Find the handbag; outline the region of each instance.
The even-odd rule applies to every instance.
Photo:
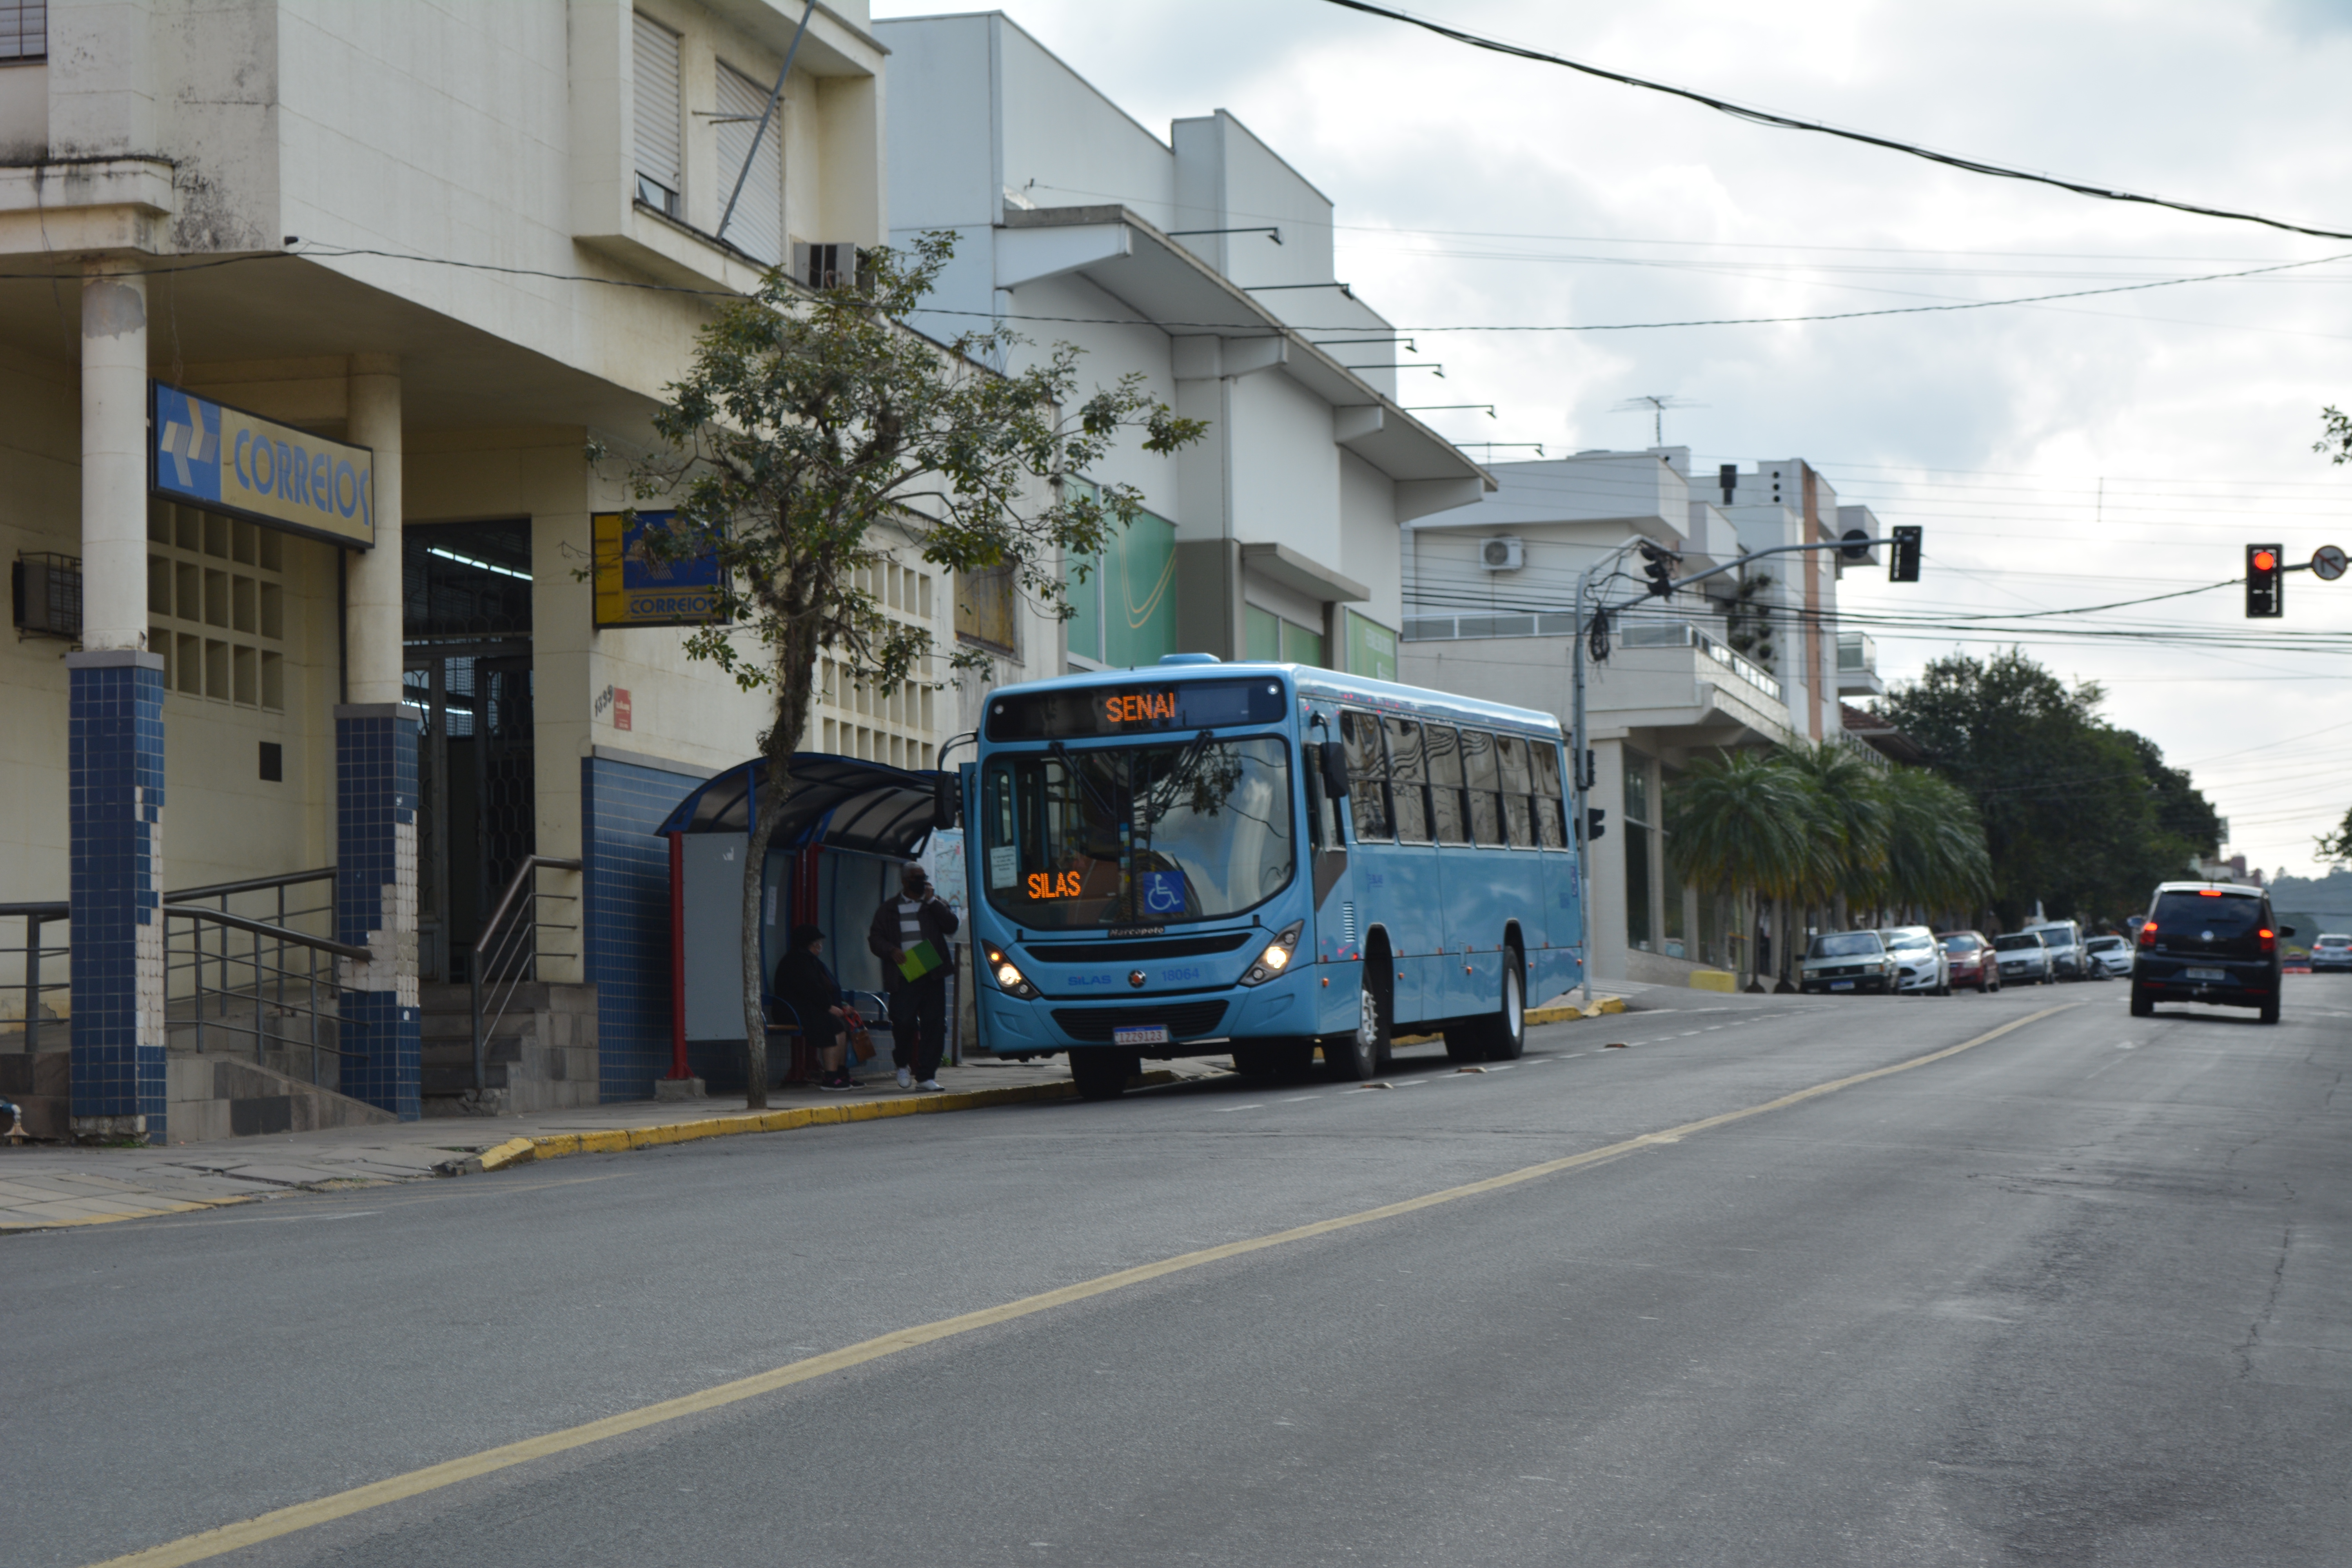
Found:
[[[852,1058],[860,1065],[872,1061],[877,1053],[870,1033],[860,1016],[853,1011],[849,1018],[845,1037]]]

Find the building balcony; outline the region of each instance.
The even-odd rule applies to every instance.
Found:
[[[1861,632],[1841,631],[1837,637],[1838,693],[1842,697],[1885,695],[1885,683],[1875,668],[1876,653],[1874,640]]]

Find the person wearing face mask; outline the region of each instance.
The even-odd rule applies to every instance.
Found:
[[[927,875],[918,864],[901,867],[899,897],[881,904],[869,929],[869,949],[884,963],[893,1036],[893,1057],[899,1088],[941,1091],[937,1074],[944,1046],[947,961],[951,952],[950,940],[961,924],[956,913],[934,894]]]

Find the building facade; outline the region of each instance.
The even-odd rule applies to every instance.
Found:
[[[1062,342],[1082,349],[1081,385],[1108,385],[1130,374],[1154,396],[1207,425],[1206,439],[1169,458],[1124,444],[1095,479],[1137,486],[1150,512],[1098,561],[1072,563],[1068,663],[1078,669],[1147,663],[1172,650],[1284,659],[1393,678],[1403,604],[1401,528],[1408,522],[1477,501],[1491,483],[1473,462],[1399,405],[1396,333],[1334,276],[1331,202],[1228,112],[1176,121],[1165,140],[1146,130],[1000,12],[885,21],[874,29],[892,51],[890,229],[897,243],[934,229],[954,234],[957,252],[919,327],[945,341],[1000,323],[1025,337],[1006,362],[1028,366]]]
[[[430,1097],[436,1015],[462,1010],[474,941],[509,889],[541,908],[532,1072],[555,1102],[643,1097],[669,1061],[668,852],[650,830],[694,784],[752,753],[770,705],[685,656],[677,626],[615,624],[590,580],[599,518],[627,506],[626,464],[711,311],[782,262],[821,282],[831,258],[885,239],[884,48],[858,0],[815,5],[767,128],[755,137],[803,8],[763,0],[462,0],[458,5],[317,6],[246,0],[207,7],[56,0],[0,44],[0,543],[15,564],[16,638],[0,647],[0,900],[68,905],[10,953],[0,1016],[50,1051],[69,1040],[78,1131],[162,1140],[230,1130],[193,1057],[206,1039],[190,989],[215,984],[192,956],[234,926],[165,911],[186,899],[338,944],[288,950],[325,965],[327,1036],[279,976],[222,982],[211,1051],[230,1038],[299,1101],[302,1079],[406,1117]],[[806,747],[926,767],[959,716],[952,689],[863,692],[828,667]],[[972,627],[909,542],[872,584],[891,614],[927,624],[943,648]],[[1059,670],[1056,623],[1015,606],[1011,640]]]
[[[1817,552],[1761,560],[1664,599],[1647,596],[1639,557],[1595,578],[1602,603],[1613,606],[1607,658],[1586,662],[1587,723],[1593,765],[1590,804],[1603,812],[1603,834],[1588,847],[1592,975],[1678,984],[1696,968],[1738,968],[1745,962],[1727,899],[1684,884],[1669,870],[1666,815],[1675,775],[1692,756],[1722,749],[1819,742],[1845,742],[1839,696],[1880,690],[1865,639],[1841,642],[1836,622],[1837,552]],[[1732,565],[1764,549],[1880,531],[1865,508],[1840,507],[1826,479],[1802,460],[1723,467],[1695,479],[1687,448],[1665,447],[1494,466],[1499,490],[1473,507],[1414,521],[1406,531],[1403,677],[1406,680],[1570,716],[1579,578],[1624,547],[1645,540],[1680,554],[1677,577]]]

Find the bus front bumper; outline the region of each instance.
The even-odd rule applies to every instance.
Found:
[[[1256,987],[1139,995],[1119,1001],[1045,998],[1021,1001],[988,984],[979,994],[982,1041],[992,1055],[1020,1056],[1093,1047],[1129,1048],[1163,1056],[1215,1055],[1229,1041],[1309,1037],[1354,1026],[1358,1008],[1359,964],[1302,963],[1292,972]],[[1166,1041],[1138,1045],[1120,1040],[1119,1030],[1165,1029]]]

